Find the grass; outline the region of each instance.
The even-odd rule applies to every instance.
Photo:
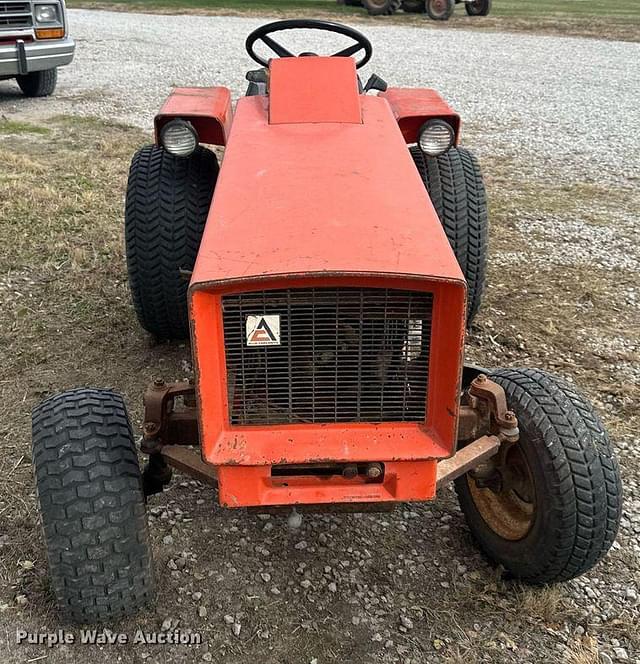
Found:
[[[506,17],[543,17],[558,16],[585,17],[597,16],[603,17],[626,18],[640,20],[640,7],[636,0],[495,0],[492,9],[492,15]],[[362,14],[362,8],[340,5],[334,0],[149,0],[110,0],[114,4],[130,5],[141,9],[152,7],[160,8],[207,9],[212,11],[226,9],[241,11],[284,11],[297,10],[338,13],[343,14]],[[67,4],[72,7],[78,4],[77,0],[70,0]]]
[[[395,22],[406,25],[418,25],[434,29],[448,29],[452,28],[500,30],[558,34],[633,41],[640,41],[640,4],[635,0],[494,0],[492,11],[489,17],[468,17],[462,6],[458,6],[451,20],[445,23],[430,21],[421,14],[407,14],[400,12],[393,16],[369,17],[363,8],[336,4],[334,0],[99,0],[68,0],[69,7],[97,8],[127,11],[174,13],[262,15],[276,17],[311,16],[336,20],[345,20],[372,23]]]
[[[50,133],[49,129],[45,127],[24,122],[10,120],[3,118],[0,121],[0,134],[34,134],[45,135]]]
[[[494,0],[492,11],[496,16],[511,17],[538,17],[543,18],[556,16],[571,17],[592,17],[619,18],[640,21],[640,6],[636,0]]]

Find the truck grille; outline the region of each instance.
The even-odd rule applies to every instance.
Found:
[[[403,290],[344,287],[271,290],[230,295],[222,297],[230,424],[240,425],[357,422],[420,422],[425,420],[431,328],[432,297],[430,293]]]
[[[0,30],[4,30],[16,28],[29,28],[33,26],[33,21],[31,11],[31,7],[29,2],[22,2],[0,1]]]

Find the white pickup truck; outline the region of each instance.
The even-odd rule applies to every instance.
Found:
[[[64,0],[0,0],[0,80],[15,78],[24,94],[31,97],[47,96],[53,93],[57,82],[57,68],[70,63],[73,59],[75,47],[74,41],[68,34],[68,23]]]

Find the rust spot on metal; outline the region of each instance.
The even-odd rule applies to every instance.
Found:
[[[188,382],[166,383],[159,378],[154,380],[147,390],[144,396],[144,416],[142,452],[153,453],[160,451],[165,445],[199,445],[199,437],[197,413],[195,406],[195,387]],[[176,407],[176,401],[181,396],[182,402],[180,409]]]
[[[497,434],[502,440],[513,442],[518,441],[517,419],[513,411],[508,410],[504,388],[487,378],[486,374],[479,374],[471,383],[468,392],[471,406],[482,412],[489,412],[492,424],[497,426]]]
[[[452,457],[443,461],[439,462],[437,470],[437,488],[463,475],[471,469],[495,455],[498,451],[500,447],[500,440],[494,436],[484,436],[464,447]]]

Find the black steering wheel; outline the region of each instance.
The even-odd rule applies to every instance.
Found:
[[[363,49],[364,53],[361,59],[356,61],[356,68],[362,68],[370,59],[373,51],[371,42],[359,31],[344,25],[327,21],[311,19],[290,19],[269,23],[255,30],[249,35],[246,41],[246,48],[250,57],[262,66],[268,66],[268,61],[259,56],[255,51],[254,46],[257,41],[261,41],[280,57],[297,57],[269,36],[273,33],[293,29],[314,29],[343,35],[352,38],[355,43],[335,53],[330,57],[351,57]]]

